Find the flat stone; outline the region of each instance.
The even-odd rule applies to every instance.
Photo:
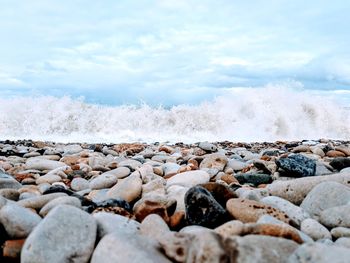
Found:
[[[166,163],[161,166],[163,171],[164,176],[166,177],[171,176],[177,174],[177,173],[181,167],[181,166],[175,163]]]
[[[41,220],[40,216],[29,209],[25,208],[14,203],[8,203],[0,209],[0,221],[10,238],[17,239],[23,238],[27,237],[32,230],[39,224]]]
[[[66,164],[62,162],[50,160],[44,158],[38,157],[35,157],[27,159],[26,164],[26,169],[45,170],[52,170],[57,168],[66,166]]]
[[[336,182],[323,182],[314,187],[308,194],[300,206],[302,208],[307,212],[314,218],[317,219],[322,211],[334,207],[344,205],[350,200],[350,188],[346,186]]]
[[[350,187],[350,173],[339,173],[337,174],[323,176],[319,176],[300,178],[292,180],[284,181],[275,181],[271,184],[267,186],[267,190],[269,191],[270,195],[278,196],[291,202],[297,205],[299,205],[310,191],[317,185],[323,182],[331,181],[340,183]]]
[[[242,161],[240,161],[236,159],[228,159],[227,166],[226,164],[226,169],[230,168],[234,170],[235,171],[240,171],[247,167],[249,164],[246,163]]]
[[[287,239],[268,236],[260,235],[246,235],[248,236],[241,237],[237,236],[229,238],[225,240],[225,245],[226,249],[229,253],[230,257],[230,262],[243,263],[255,262],[264,263],[276,263],[283,262],[297,249],[298,245],[296,242]]]
[[[118,179],[122,179],[128,176],[131,172],[129,168],[127,167],[122,167],[124,166],[120,167],[119,167],[111,170],[104,173],[102,174],[107,175],[112,175]]]
[[[210,176],[207,172],[199,170],[194,170],[196,171],[190,171],[177,174],[173,176],[167,180],[167,187],[171,186],[172,185],[179,185],[187,187],[191,187],[199,184],[203,184],[209,182],[210,178]]]
[[[70,196],[61,196],[63,197],[58,197],[52,200],[45,205],[41,208],[39,214],[43,217],[44,217],[55,207],[59,205],[70,205],[81,209],[81,202],[78,198]]]
[[[336,239],[342,237],[350,237],[350,228],[342,227],[336,227],[332,229],[331,230],[331,234],[334,239]]]
[[[345,157],[346,155],[346,154],[340,151],[335,150],[331,150],[327,152],[326,155],[326,156],[331,157]]]
[[[112,233],[105,235],[100,241],[96,247],[93,254],[91,259],[91,263],[115,263],[117,258],[119,263],[120,262],[137,263],[141,262],[146,263],[168,263],[172,262],[165,257],[159,250],[158,244],[147,238],[143,236],[135,234],[131,234],[121,231],[117,231]]]
[[[285,213],[293,220],[299,225],[305,219],[309,217],[309,216],[303,209],[284,199],[279,197],[273,196],[269,196],[261,199],[260,202],[267,204],[284,212]]]
[[[11,176],[7,174],[0,171],[0,189],[10,188],[11,189],[18,189],[22,187],[22,185],[18,182]]]
[[[327,228],[322,225],[317,221],[313,219],[309,218],[302,221],[300,228],[300,230],[315,240],[315,241],[321,239],[331,239],[332,237],[330,233]]]
[[[53,184],[53,183],[62,181],[62,179],[59,175],[53,174],[47,174],[43,176],[42,176],[37,179],[36,179],[35,183],[39,185],[40,184],[46,183]]]
[[[264,215],[269,215],[274,217],[288,224],[297,224],[291,220],[287,214],[269,205],[259,202],[251,200],[238,198],[236,199],[231,199],[227,202],[226,207],[228,211],[234,218],[239,220],[245,223],[253,222],[257,222],[260,217]]]
[[[48,194],[36,197],[34,197],[18,201],[17,204],[24,207],[38,210],[40,209],[49,202],[54,199],[59,197],[66,196],[68,195],[65,193],[51,193],[53,194]]]
[[[222,224],[227,219],[228,215],[226,211],[208,190],[201,186],[196,186],[189,189],[185,196],[186,214],[186,218],[189,224],[205,226],[211,228],[216,227]]]
[[[134,171],[138,168],[142,166],[142,163],[138,161],[130,159],[126,160],[125,160],[118,163],[118,167],[127,167],[131,170]]]
[[[121,198],[128,202],[132,202],[133,201],[141,195],[142,187],[142,181],[139,175],[135,174],[131,175],[119,182],[115,185],[107,192],[107,196],[110,198]]]
[[[350,253],[350,249],[345,248],[337,246],[321,244],[322,243],[308,243],[298,247],[292,255],[288,259],[288,263],[304,262],[317,263],[330,263],[328,262],[337,263],[344,263],[349,261]]]
[[[243,174],[237,174],[234,176],[238,181],[241,184],[251,184],[255,186],[257,186],[261,184],[268,184],[272,182],[272,176],[268,174],[258,174],[247,173]]]
[[[21,255],[21,262],[25,263],[33,262],[40,263],[49,262],[53,263],[70,262],[88,262],[89,259],[93,251],[96,238],[97,225],[95,221],[90,215],[75,207],[66,205],[61,205],[54,208],[31,233],[24,244]]]
[[[210,154],[205,157],[200,164],[199,168],[201,169],[208,168],[215,168],[219,170],[219,171],[223,171],[228,161],[228,159],[225,155],[218,153],[213,153],[215,154]]]
[[[245,224],[238,220],[231,220],[215,228],[215,232],[226,238],[233,236],[240,235],[243,233],[244,225]]]
[[[123,232],[128,233],[133,235],[134,234],[138,233],[138,232],[140,228],[140,223],[136,221],[120,215],[103,212],[97,212],[99,213],[94,213],[93,216],[95,219],[97,223],[98,231],[98,238],[101,238],[108,234],[115,232]]]
[[[321,212],[319,216],[319,221],[324,225],[327,227],[331,228],[336,227],[350,227],[350,204],[346,205],[345,205],[334,207],[329,208],[322,211]]]
[[[304,156],[300,154],[292,154],[294,155],[290,155],[286,158],[281,158],[275,161],[278,167],[283,169],[283,172],[287,175],[291,177],[299,177],[314,176],[315,174],[316,169],[316,165],[315,161]]]
[[[89,186],[89,188],[93,190],[97,190],[107,188],[109,188],[113,186],[117,183],[118,179],[117,177],[116,177],[112,174],[108,174],[108,172],[107,172],[100,175],[99,175],[90,181]]]

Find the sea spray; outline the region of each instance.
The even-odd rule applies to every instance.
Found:
[[[83,99],[73,99],[69,97],[38,97],[34,98],[22,97],[7,99],[0,99],[0,139],[23,139],[46,140],[65,142],[126,142],[137,141],[152,142],[156,141],[187,142],[228,140],[233,141],[261,141],[315,139],[321,138],[344,139],[350,139],[350,117],[349,110],[335,101],[322,96],[314,96],[310,92],[277,87],[228,89],[224,95],[217,97],[211,101],[203,102],[197,105],[177,105],[170,108],[158,107],[153,107],[146,104],[109,106],[85,103]]]

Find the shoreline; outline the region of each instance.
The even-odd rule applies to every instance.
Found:
[[[0,262],[41,262],[54,259],[58,262],[65,262],[74,255],[81,257],[82,262],[112,262],[116,260],[132,262],[145,257],[151,262],[184,262],[191,259],[195,262],[258,262],[279,262],[303,257],[316,260],[333,255],[347,259],[350,254],[350,221],[346,212],[350,210],[350,141],[321,139],[317,140],[262,142],[200,142],[191,144],[179,143],[123,143],[119,144],[61,143],[26,140],[10,141],[0,141]]]

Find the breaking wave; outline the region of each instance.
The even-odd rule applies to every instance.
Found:
[[[324,96],[317,96],[310,92],[277,87],[229,89],[224,94],[210,101],[195,105],[178,105],[170,108],[154,107],[145,104],[133,105],[106,106],[86,103],[83,99],[73,99],[69,97],[40,97],[34,98],[22,97],[7,99],[0,99],[0,139],[27,139],[66,142],[111,142],[115,143],[140,141],[147,142],[177,142],[220,141],[224,140],[237,141],[260,141],[293,140],[326,138],[333,139],[350,139],[350,117],[349,110],[338,102]]]

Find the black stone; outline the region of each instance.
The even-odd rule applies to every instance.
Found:
[[[131,207],[129,203],[126,201],[120,198],[115,198],[117,199],[108,199],[100,202],[96,202],[96,206],[99,207],[107,208],[108,207],[119,207],[123,208],[128,211],[131,211]]]
[[[201,186],[195,186],[188,190],[185,196],[186,219],[189,225],[198,225],[210,228],[214,228],[222,224],[227,221],[228,215],[226,210],[218,203],[210,192],[206,189]]]
[[[277,160],[276,161],[277,166],[284,170],[280,173],[283,175],[293,177],[301,177],[314,176],[316,171],[316,163],[315,161],[300,154],[292,154],[294,155],[290,155],[286,158],[281,158]]]
[[[272,183],[273,180],[271,175],[267,174],[260,174],[247,173],[243,174],[237,174],[233,176],[238,180],[238,182],[241,184],[251,184],[255,186],[257,186],[261,184],[268,184]]]
[[[336,157],[338,158],[334,158],[330,163],[331,166],[337,170],[341,170],[345,168],[350,167],[350,158],[342,157]]]

